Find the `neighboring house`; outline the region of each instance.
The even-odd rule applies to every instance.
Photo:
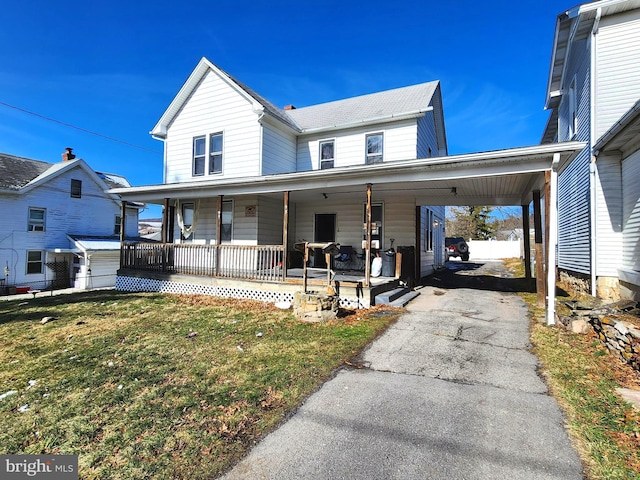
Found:
[[[121,213],[121,201],[117,195],[106,193],[109,188],[131,186],[123,177],[95,172],[81,159],[77,159],[68,148],[61,163],[54,164],[0,153],[0,210],[2,214],[2,232],[0,236],[0,262],[4,274],[0,279],[4,287],[19,286],[35,289],[72,287],[87,288],[114,286],[116,271],[119,265]],[[137,237],[137,224],[139,205],[132,204],[126,206],[127,234],[133,238]]]
[[[447,154],[440,85],[437,81],[297,109],[291,106],[280,109],[203,57],[151,133],[165,146],[164,185],[114,190],[128,199],[140,194],[150,203],[164,204],[166,239],[169,243],[228,247],[224,259],[213,246],[196,263],[213,261],[216,271],[205,275],[245,278],[255,265],[302,267],[302,261],[295,251],[295,244],[303,242],[338,242],[348,261],[330,265],[334,269],[363,270],[365,287],[370,283],[368,258],[393,247],[404,254],[390,278],[409,276],[413,282],[444,263],[444,203],[434,206],[424,205],[415,191],[407,192],[397,187],[367,189],[367,183],[385,175],[389,165],[406,162],[409,170],[411,160],[435,158]],[[122,274],[121,288],[141,289],[145,280]],[[326,268],[326,257],[320,250],[312,252],[309,267]],[[218,269],[237,267],[239,262],[250,262],[239,272],[225,274]],[[268,253],[250,252],[249,246],[272,246]],[[177,251],[167,254],[174,269],[179,256]],[[287,268],[277,280],[286,282]],[[268,261],[259,255],[273,255]],[[450,186],[442,192],[450,196]],[[367,210],[371,215],[368,231]]]
[[[573,281],[584,285],[592,295],[611,298],[636,296],[640,285],[638,203],[638,131],[636,127],[637,103],[640,98],[640,0],[603,0],[582,4],[560,14],[557,18],[547,93],[546,106],[551,112],[541,143],[562,142],[574,140],[586,142],[586,146],[578,156],[560,171],[558,181],[558,269]],[[624,283],[621,291],[619,281]]]

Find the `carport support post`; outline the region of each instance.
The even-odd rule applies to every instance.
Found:
[[[365,282],[364,286],[369,288],[370,284],[370,280],[371,266],[370,260],[371,256],[371,206],[372,188],[372,184],[367,184],[366,187],[366,236],[365,259]]]
[[[537,296],[537,302],[538,306],[543,307],[545,304],[545,277],[544,272],[545,260],[542,240],[543,238],[542,232],[541,211],[541,198],[539,190],[534,190],[533,195],[534,223],[535,237],[536,286]]]
[[[283,218],[283,257],[282,262],[283,276],[283,280],[286,280],[287,276],[287,272],[288,242],[288,233],[289,211],[289,191],[284,191]]]
[[[550,173],[549,200],[549,206],[547,214],[549,220],[548,241],[547,291],[547,325],[555,325],[555,304],[556,282],[556,251],[558,235],[557,181],[557,172],[560,159],[560,153],[555,153],[553,157],[552,168]]]
[[[531,269],[531,261],[530,240],[530,236],[529,232],[530,228],[529,213],[529,205],[522,205],[523,237],[524,258],[525,276],[526,280],[530,282],[532,278]]]

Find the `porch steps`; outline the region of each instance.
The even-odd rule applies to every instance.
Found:
[[[381,293],[375,296],[375,305],[387,305],[399,307],[403,307],[420,294],[406,287],[399,287],[392,290]]]

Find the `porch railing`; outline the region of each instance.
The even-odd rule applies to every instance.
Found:
[[[124,243],[122,250],[121,267],[145,271],[203,276],[246,279],[277,282],[284,280],[284,245],[224,245],[175,244],[141,243]]]

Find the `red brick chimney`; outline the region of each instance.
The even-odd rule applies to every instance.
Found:
[[[284,108],[285,111],[288,111],[296,109],[296,107],[294,105],[290,104],[288,106],[287,104]]]
[[[72,152],[73,148],[71,147],[66,147],[65,151],[62,155],[62,161],[68,161],[73,159],[76,157]]]

